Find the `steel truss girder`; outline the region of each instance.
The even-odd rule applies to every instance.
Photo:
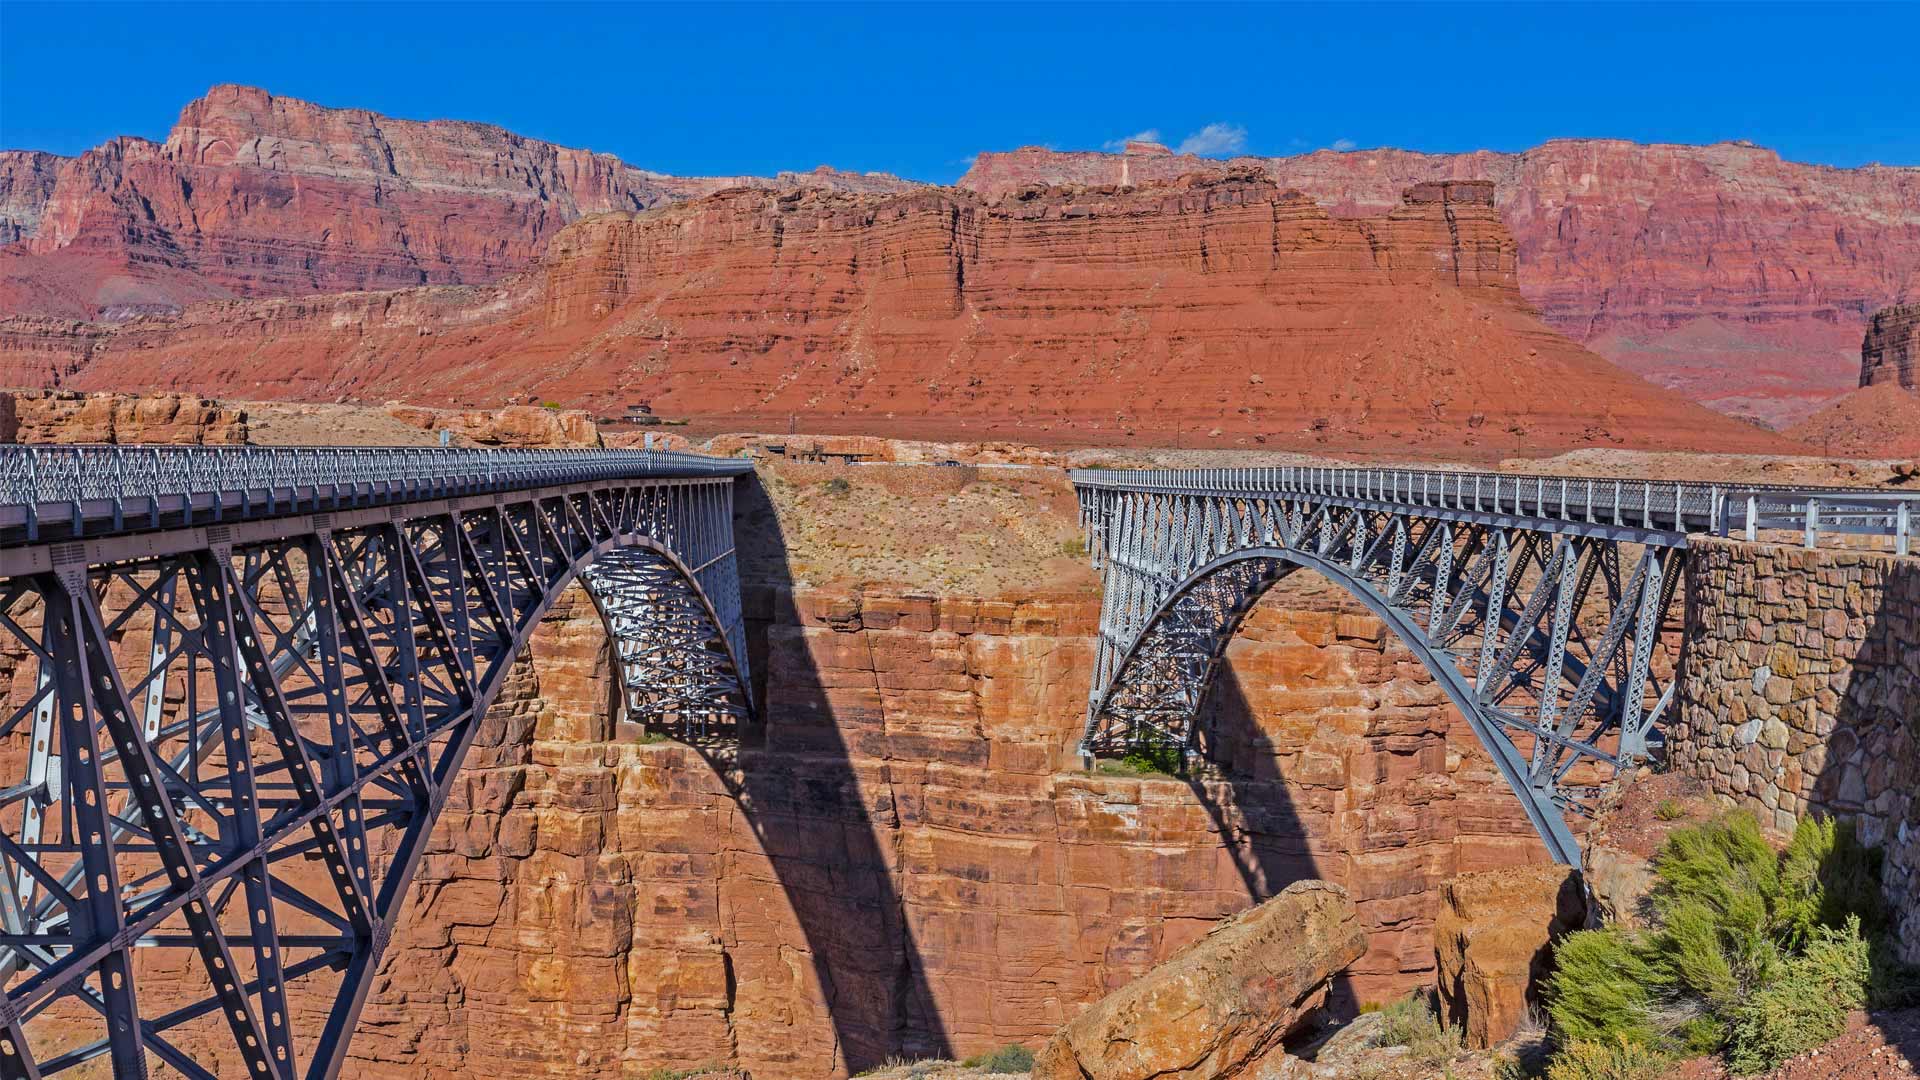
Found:
[[[180,1050],[181,1026],[210,1020],[227,1034],[235,1074],[267,1080],[336,1074],[427,841],[479,724],[546,609],[578,577],[610,632],[627,721],[693,741],[727,740],[753,716],[733,533],[733,477],[689,476],[594,483],[8,550],[8,565],[32,571],[0,579],[0,631],[27,660],[14,681],[21,703],[0,719],[0,746],[23,750],[0,786],[0,1076],[55,1076],[104,1056],[117,1077],[144,1076],[151,1057],[190,1077],[212,1077],[221,1067]],[[176,950],[191,958],[192,981],[137,979],[140,949]],[[317,1037],[297,1037],[288,998],[301,985],[331,1004]]]
[[[1672,696],[1679,643],[1661,636],[1675,621],[1674,592],[1685,558],[1684,537],[1636,529],[1302,494],[1081,483],[1077,486],[1093,559],[1106,584],[1083,747],[1086,754],[1110,754],[1149,741],[1205,758],[1216,753],[1215,738],[1197,722],[1213,676],[1247,612],[1275,581],[1304,567],[1338,582],[1384,621],[1428,668],[1473,729],[1556,860],[1578,866],[1581,852],[1568,816],[1590,813],[1607,785],[1626,782],[1649,752]],[[1631,558],[1634,568],[1623,586],[1620,565]]]

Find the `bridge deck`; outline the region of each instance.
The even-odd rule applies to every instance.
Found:
[[[1559,533],[1683,546],[1687,533],[1704,532],[1724,536],[1779,528],[1803,533],[1810,547],[1820,534],[1839,533],[1892,537],[1897,552],[1908,553],[1920,514],[1920,494],[1861,487],[1716,484],[1711,482],[1443,470],[1290,466],[1286,467],[1166,470],[1076,469],[1069,473],[1076,487],[1168,494],[1223,496],[1301,495],[1334,504],[1381,509],[1416,509],[1431,518],[1544,528]]]
[[[620,479],[670,479],[737,476],[752,471],[751,461],[647,450],[465,450],[384,448],[145,446],[0,446],[0,547],[208,523],[227,523],[299,513],[317,513]]]

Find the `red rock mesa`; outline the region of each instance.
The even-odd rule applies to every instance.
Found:
[[[1261,167],[1279,184],[1305,191],[1338,217],[1377,213],[1395,206],[1402,187],[1422,180],[1482,178],[1494,180],[1497,207],[1516,240],[1520,290],[1550,324],[1626,368],[1731,413],[1788,423],[1853,385],[1855,353],[1868,313],[1920,291],[1920,168],[1872,166],[1841,169],[1783,161],[1774,152],[1739,142],[1706,146],[1644,145],[1618,140],[1555,140],[1521,153],[1428,154],[1389,149],[1219,161],[1169,154],[1164,147],[1131,145],[1124,154],[1057,152],[1034,147],[981,155],[959,185],[991,196],[1035,183],[1141,183],[1203,169]]]

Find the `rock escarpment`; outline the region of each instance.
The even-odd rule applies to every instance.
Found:
[[[1329,878],[1349,891],[1366,946],[1334,988],[1337,1002],[1382,1001],[1433,978],[1432,924],[1441,882],[1456,872],[1544,859],[1519,810],[1442,698],[1371,618],[1309,591],[1274,597],[1251,616],[1220,706],[1259,715],[1268,751],[1258,773],[1200,782],[1081,773],[1071,763],[1097,610],[1095,597],[1007,600],[860,592],[750,591],[754,660],[765,681],[768,727],[729,771],[676,743],[632,744],[607,724],[601,624],[561,605],[543,628],[515,693],[503,696],[436,838],[356,1045],[351,1075],[374,1077],[610,1076],[705,1061],[733,1062],[761,1076],[819,1076],[868,1067],[890,1056],[964,1056],[1014,1041],[1036,1045],[1090,1004],[1202,937],[1219,920],[1303,878]]]
[[[1852,384],[1852,353],[1869,311],[1909,297],[1920,268],[1920,169],[1876,166],[1842,169],[1783,161],[1772,151],[1741,143],[1688,146],[1567,138],[1518,153],[1429,154],[1390,149],[1235,159],[1231,167],[1260,167],[1279,184],[1299,188],[1341,217],[1392,208],[1402,187],[1427,179],[1493,179],[1500,213],[1516,240],[1520,289],[1550,324],[1631,370],[1727,411],[1787,424]],[[1036,183],[1137,184],[1202,169],[1221,170],[1227,163],[1163,152],[1111,154],[1060,152],[1031,147],[1007,153],[982,153],[959,185],[994,196]]]
[[[1256,175],[1240,173],[1150,187],[1034,190],[996,202],[936,189],[891,196],[733,191],[640,214],[600,214],[558,233],[538,274],[499,285],[203,305],[109,329],[12,322],[0,326],[0,374],[90,388],[209,387],[240,396],[407,401],[490,407],[517,393],[605,410],[644,399],[661,415],[703,418],[730,429],[804,416],[817,428],[949,438],[1013,435],[1032,442],[1102,444],[1205,439],[1209,445],[1353,446],[1383,442],[1510,450],[1591,443],[1770,450],[1787,444],[1659,392],[1541,326],[1515,289],[1514,248],[1484,183],[1414,185],[1384,217],[1344,220]]]
[[[397,120],[364,110],[331,108],[227,84],[188,104],[164,143],[121,137],[69,160],[17,152],[0,159],[0,242],[18,242],[0,253],[0,310],[79,318],[120,317],[145,311],[169,311],[211,296],[282,296],[439,283],[484,283],[529,267],[556,231],[587,213],[639,209],[740,184],[882,190],[908,186],[894,179],[822,171],[769,178],[675,178],[635,168],[608,154],[561,147],[478,122]]]
[[[248,442],[249,429],[246,411],[208,399],[176,393],[159,393],[140,396],[62,392],[0,392],[0,443],[238,445]]]
[[[1859,385],[1863,387],[1882,384],[1893,384],[1909,391],[1920,391],[1920,303],[1891,306],[1875,313],[1869,322],[1863,342]]]

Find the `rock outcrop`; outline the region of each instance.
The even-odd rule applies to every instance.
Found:
[[[558,233],[538,274],[493,286],[196,305],[179,316],[138,318],[116,328],[15,320],[0,322],[0,379],[94,388],[173,388],[313,400],[387,400],[486,408],[529,398],[607,412],[644,399],[659,413],[736,429],[806,416],[815,427],[927,438],[1012,437],[1033,443],[1132,444],[1206,435],[1209,445],[1333,447],[1383,444],[1537,450],[1587,444],[1782,451],[1785,441],[1683,402],[1624,373],[1540,325],[1515,288],[1514,248],[1484,183],[1413,185],[1390,213],[1370,219],[1334,219],[1309,199],[1246,172],[1139,188],[1036,189],[993,203],[962,192],[928,190],[889,196],[739,190],[638,214],[599,214]]]
[[[1881,384],[1894,384],[1907,391],[1920,391],[1920,302],[1892,306],[1875,312],[1870,321],[1863,341],[1859,386],[1864,387]]]
[[[1579,872],[1563,866],[1540,865],[1464,874],[1445,884],[1434,932],[1438,971],[1437,984],[1444,1020],[1461,1028],[1468,1048],[1485,1049],[1506,1041],[1527,1021],[1530,1008],[1537,1008],[1544,978],[1551,972],[1552,942],[1586,923],[1586,907]]]
[[[439,410],[394,404],[386,407],[386,413],[396,419],[430,432],[446,432],[458,437],[459,444],[507,448],[593,448],[605,445],[597,424],[587,412],[522,405],[487,411],[467,410]]]
[[[1281,1040],[1323,1000],[1330,980],[1365,951],[1365,936],[1345,891],[1320,881],[1301,881],[1243,915],[1225,923],[1134,982],[1098,1001],[1059,1031],[1035,1057],[1034,1080],[1224,1080],[1251,1075],[1265,1056],[1282,1054]]]
[[[177,393],[155,393],[142,396],[64,392],[0,392],[0,443],[109,444],[149,443],[199,445],[236,445],[248,442],[247,413],[209,399]]]
[[[475,122],[398,120],[364,110],[329,108],[241,86],[222,85],[187,105],[164,143],[121,137],[72,159],[16,154],[0,159],[0,239],[20,242],[0,252],[0,310],[78,318],[121,317],[146,311],[176,311],[187,303],[214,297],[280,296],[429,284],[489,282],[533,265],[554,233],[583,215],[648,207],[745,183],[792,189],[892,190],[910,186],[894,178],[821,171],[766,177],[675,178],[635,168],[607,154],[561,147]]]
[[[0,245],[10,244],[34,235],[54,187],[60,167],[67,159],[45,152],[26,150],[0,150]]]
[[[1163,152],[1077,153],[1030,147],[1006,153],[981,153],[960,185],[990,196],[1008,195],[1035,183],[1138,184],[1194,171],[1260,167],[1279,184],[1301,189],[1339,216],[1377,213],[1395,206],[1402,187],[1424,180],[1484,178],[1493,180],[1500,213],[1516,239],[1520,289],[1553,326],[1629,369],[1723,410],[1785,425],[1853,384],[1853,350],[1871,310],[1907,298],[1920,276],[1920,249],[1911,240],[1920,225],[1920,169],[1876,166],[1842,169],[1793,163],[1752,144],[1644,145],[1618,140],[1566,139],[1517,153],[1431,154],[1385,149],[1215,161]]]

